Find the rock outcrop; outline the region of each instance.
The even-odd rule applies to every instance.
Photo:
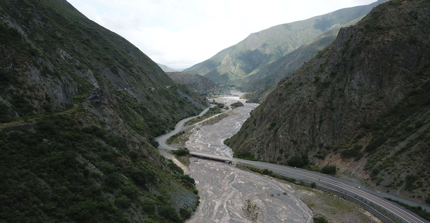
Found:
[[[391,1],[377,7],[355,26],[341,29],[335,41],[309,61],[292,77],[281,80],[276,88],[252,114],[237,135],[226,141],[236,152],[248,152],[263,160],[287,164],[288,160],[293,156],[306,157],[314,164],[321,167],[327,164],[335,164],[342,174],[364,180],[387,191],[396,192],[422,203],[427,195],[425,191],[430,189],[430,182],[416,181],[415,175],[427,178],[430,174],[426,166],[430,165],[430,154],[428,150],[430,134],[429,110],[430,84],[430,1]]]
[[[184,175],[176,165],[163,158],[154,147],[156,143],[154,138],[173,128],[180,119],[197,114],[208,106],[208,101],[191,90],[174,82],[148,57],[125,39],[87,19],[65,0],[24,1],[20,0],[0,1],[0,145],[1,149],[0,184],[2,209],[0,219],[6,222],[133,222],[137,221],[168,222],[180,222],[190,214],[198,199],[195,193],[192,179]]]

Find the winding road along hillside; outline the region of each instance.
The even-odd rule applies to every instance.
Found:
[[[415,214],[389,201],[384,199],[381,195],[369,189],[365,188],[357,188],[360,187],[352,183],[336,178],[327,175],[301,169],[294,168],[286,166],[268,163],[238,159],[234,159],[233,163],[241,163],[250,165],[257,168],[265,169],[269,169],[275,173],[283,176],[315,182],[318,184],[323,184],[332,188],[334,188],[351,196],[356,196],[364,199],[378,205],[394,215],[405,222],[416,223],[423,223],[428,222]]]
[[[207,108],[203,111],[197,116],[190,117],[182,120],[177,123],[174,130],[166,134],[155,138],[155,139],[159,144],[158,149],[173,150],[177,150],[177,148],[172,147],[168,145],[166,143],[169,138],[176,134],[180,132],[184,126],[184,124],[188,121],[197,117],[200,117],[204,115],[210,108],[215,106],[216,105],[211,105],[211,107]]]
[[[316,183],[323,186],[335,189],[350,196],[361,198],[367,201],[367,203],[371,202],[386,210],[386,211],[404,222],[417,223],[422,223],[429,222],[406,209],[383,198],[383,195],[379,193],[369,189],[361,187],[359,185],[340,179],[323,174],[302,169],[298,169],[286,166],[269,163],[231,158],[227,156],[222,156],[214,154],[205,153],[205,151],[198,151],[200,152],[190,151],[191,155],[197,157],[208,159],[223,161],[231,161],[235,164],[241,164],[250,165],[257,168],[270,170],[277,174],[284,176]],[[156,138],[159,143],[159,149],[171,150],[175,150],[177,149],[166,144],[167,139],[181,131],[185,122],[196,117],[194,116],[180,121],[172,132]],[[207,112],[209,108],[203,111],[199,116],[201,116]]]

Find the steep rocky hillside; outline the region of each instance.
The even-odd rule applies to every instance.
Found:
[[[340,28],[354,25],[364,17],[361,17],[333,29],[320,35],[293,51],[273,62],[262,66],[255,70],[249,75],[243,78],[239,84],[238,88],[245,92],[252,92],[262,87],[262,86],[274,84],[286,76],[291,77],[295,71],[301,67],[306,62],[313,58],[316,54],[327,46],[336,39],[338,33]]]
[[[336,40],[301,68],[293,77],[279,82],[277,88],[268,96],[267,100],[256,109],[237,134],[226,142],[238,154],[263,160],[285,164],[289,162],[299,165],[305,165],[308,159],[311,165],[321,167],[328,164],[336,165],[343,176],[356,178],[388,192],[421,202],[427,198],[430,190],[430,143],[430,0],[403,1],[398,0],[385,3],[377,7],[355,26],[341,29]]]
[[[276,89],[276,84],[272,84],[270,85],[266,85],[261,87],[255,91],[251,93],[248,93],[244,94],[239,98],[243,99],[247,99],[247,102],[254,103],[259,103],[259,104],[263,103],[273,90]]]
[[[280,25],[249,35],[247,38],[235,45],[223,50],[211,58],[201,63],[195,65],[185,70],[187,72],[196,73],[207,77],[222,86],[229,86],[234,87],[238,85],[243,77],[250,74],[262,65],[270,63],[291,52],[321,34],[326,32],[331,29],[346,23],[367,14],[372,8],[387,0],[381,0],[369,5],[343,9],[327,14],[311,18],[306,20]]]
[[[168,72],[169,77],[174,81],[179,84],[185,85],[188,88],[193,90],[199,94],[205,96],[231,95],[230,91],[228,88],[219,86],[212,81],[205,77],[197,74],[194,74],[186,72]]]
[[[176,72],[176,70],[165,65],[161,64],[157,64],[159,63],[156,64],[165,72]]]
[[[89,20],[75,9],[65,0],[9,0],[0,2],[0,146],[1,150],[0,177],[0,222],[117,222],[142,221],[149,218],[157,222],[180,222],[187,217],[198,198],[193,192],[193,179],[183,175],[176,165],[163,159],[153,146],[155,137],[174,127],[176,121],[199,112],[207,105],[207,101],[185,87],[174,83],[153,61],[126,40]]]

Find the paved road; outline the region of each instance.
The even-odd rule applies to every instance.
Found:
[[[298,169],[286,166],[268,163],[244,160],[234,159],[234,162],[248,164],[258,168],[262,168],[271,170],[275,173],[285,176],[290,177],[297,179],[302,179],[311,181],[315,182],[319,185],[321,183],[337,189],[350,195],[355,196],[361,197],[376,204],[385,209],[399,218],[406,222],[417,223],[421,223],[428,222],[413,213],[386,200],[379,195],[372,191],[368,189],[364,188],[358,188],[353,184],[343,180],[326,175],[313,172],[302,169]]]
[[[207,154],[203,153],[193,152],[191,150],[190,154],[191,156],[198,157],[206,159],[209,159],[221,161],[228,161],[233,162],[233,158],[226,157],[215,155]]]
[[[169,138],[178,133],[182,130],[182,128],[186,122],[197,117],[202,116],[212,107],[217,106],[215,105],[211,105],[211,107],[207,108],[203,111],[197,116],[190,117],[182,120],[177,123],[174,130],[166,134],[155,138],[155,139],[159,144],[158,148],[160,149],[171,150],[177,150],[177,148],[172,147],[168,145],[167,144],[166,142]]]
[[[415,214],[393,203],[388,201],[378,194],[373,191],[366,188],[359,188],[355,185],[344,180],[332,177],[327,175],[301,169],[294,168],[286,166],[262,162],[237,159],[233,159],[233,163],[239,163],[252,165],[254,167],[264,169],[268,169],[274,172],[274,173],[293,178],[316,182],[318,184],[323,184],[339,190],[352,196],[357,196],[376,204],[406,222],[415,223],[423,223],[428,222]],[[232,159],[228,157],[191,152],[191,155],[198,157],[222,161],[232,161]]]
[[[318,184],[323,184],[339,190],[353,196],[357,196],[374,203],[406,222],[415,223],[423,223],[428,222],[415,214],[407,210],[406,209],[386,200],[379,194],[367,188],[359,188],[355,185],[344,180],[302,169],[298,169],[286,166],[269,163],[237,159],[233,159],[226,157],[195,152],[191,152],[190,154],[197,157],[207,158],[222,161],[233,161],[233,163],[239,163],[248,164],[258,168],[268,169],[277,174],[298,179],[302,179],[315,182]],[[186,122],[196,117],[195,115],[194,117],[184,119],[177,123],[175,130],[167,134],[157,137],[156,140],[159,144],[159,149],[174,150],[177,149],[166,144],[167,139],[181,131],[182,128]],[[207,112],[210,108],[206,108],[199,116],[201,116]]]

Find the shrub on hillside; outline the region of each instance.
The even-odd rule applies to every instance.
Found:
[[[186,148],[180,148],[180,149],[172,151],[172,153],[178,156],[185,156],[190,154],[189,150]]]
[[[168,160],[168,167],[175,172],[180,173],[178,174],[183,175],[184,173],[184,171],[177,165],[171,160]]]
[[[406,184],[405,185],[405,190],[412,190],[413,186],[413,184],[418,178],[418,176],[416,175],[407,175],[405,179]]]
[[[131,176],[131,177],[136,184],[143,187],[147,186],[147,184],[152,183],[153,183],[156,181],[156,177],[155,173],[150,170],[139,170],[137,171],[132,173]]]
[[[346,159],[360,156],[361,155],[360,150],[361,150],[363,146],[361,145],[354,145],[354,147],[350,149],[342,151],[341,154],[342,158],[346,158]]]
[[[327,219],[325,217],[319,216],[321,217],[314,217],[313,219],[314,223],[328,223]]]
[[[322,172],[326,174],[335,175],[336,173],[336,166],[332,165],[327,165],[322,168]]]
[[[9,115],[9,113],[8,115],[10,109],[8,105],[2,102],[0,102],[0,123],[4,123],[12,121],[11,120],[11,119]]]
[[[234,152],[234,157],[241,158],[239,159],[253,160],[257,160],[259,159],[255,158],[254,154],[253,154],[249,152],[236,152],[235,154]]]
[[[372,139],[368,145],[367,146],[365,150],[367,151],[365,152],[372,152],[387,141],[387,138],[383,137],[380,137],[376,139]]]
[[[114,173],[110,174],[106,177],[104,181],[106,186],[108,186],[114,188],[119,188],[121,185],[122,184],[121,179],[118,173]]]
[[[175,209],[169,206],[162,206],[159,211],[159,215],[164,217],[166,219],[176,223],[176,222],[179,223],[183,222],[183,221],[176,211],[175,210]]]
[[[309,161],[308,162],[307,156],[303,155],[304,156],[299,157],[301,156],[292,156],[289,160],[288,158],[287,162],[289,166],[299,167],[303,167],[307,165]]]
[[[123,195],[124,196],[121,196],[115,199],[115,200],[114,204],[118,207],[124,209],[125,209],[129,208],[131,204],[131,200],[127,197]]]
[[[191,211],[183,208],[180,208],[179,212],[181,216],[183,219],[187,219],[191,217]]]
[[[316,187],[316,183],[314,182],[313,181],[310,185],[311,188],[315,188]]]

